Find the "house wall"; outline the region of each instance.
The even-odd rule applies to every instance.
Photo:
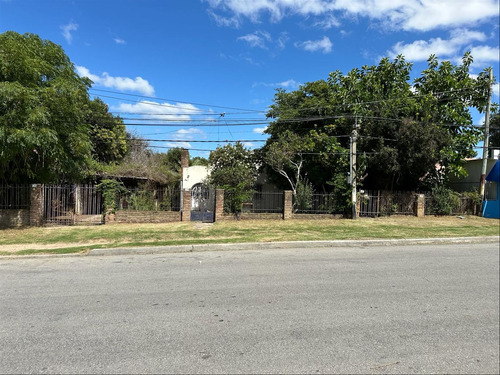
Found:
[[[482,159],[475,159],[471,160],[467,160],[464,166],[465,170],[468,172],[468,176],[461,178],[457,178],[450,175],[450,180],[449,184],[452,189],[459,192],[468,191],[478,190],[480,181],[482,166]],[[495,159],[488,159],[487,162],[486,176],[491,171],[497,160]]]
[[[208,167],[204,166],[192,166],[190,167],[183,168],[182,185],[182,190],[189,190],[195,185],[204,181],[207,177],[209,173]]]

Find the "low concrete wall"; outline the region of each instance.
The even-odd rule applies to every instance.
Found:
[[[26,226],[30,225],[30,209],[0,209],[0,228],[4,229],[7,228],[13,228]]]
[[[120,210],[113,214],[114,218],[113,222],[120,223],[161,223],[176,222],[181,221],[181,213],[178,211],[146,211],[124,210]]]

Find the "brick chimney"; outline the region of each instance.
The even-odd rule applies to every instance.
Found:
[[[185,168],[189,167],[189,151],[186,149],[182,149],[181,152],[181,168]]]

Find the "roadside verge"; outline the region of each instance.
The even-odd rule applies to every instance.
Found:
[[[441,238],[390,239],[350,240],[314,241],[297,241],[275,242],[260,242],[229,244],[206,244],[163,246],[137,247],[111,248],[92,249],[85,255],[92,256],[125,255],[157,254],[170,253],[181,253],[211,251],[250,250],[281,249],[306,248],[333,247],[357,247],[407,245],[451,244],[484,243],[495,243],[499,244],[499,239],[496,235],[486,237],[463,237]]]

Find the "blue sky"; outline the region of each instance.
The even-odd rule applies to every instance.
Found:
[[[423,69],[430,54],[436,54],[440,60],[450,60],[457,63],[465,51],[471,50],[475,60],[473,74],[491,65],[497,78],[499,74],[499,0],[200,0],[0,0],[0,32],[11,30],[21,33],[32,32],[61,45],[74,63],[79,74],[89,76],[94,82],[91,94],[100,97],[129,124],[161,124],[170,126],[127,125],[129,129],[146,138],[162,140],[150,144],[162,147],[181,146],[191,148],[193,155],[207,156],[209,151],[226,140],[246,140],[249,147],[259,147],[266,136],[261,133],[266,126],[265,113],[278,86],[293,91],[301,83],[327,78],[330,71],[339,70],[345,73],[354,68],[378,63],[381,57],[402,54],[414,64],[413,72],[415,76]],[[498,102],[498,84],[492,100]],[[482,123],[483,117],[476,114],[475,123]]]

